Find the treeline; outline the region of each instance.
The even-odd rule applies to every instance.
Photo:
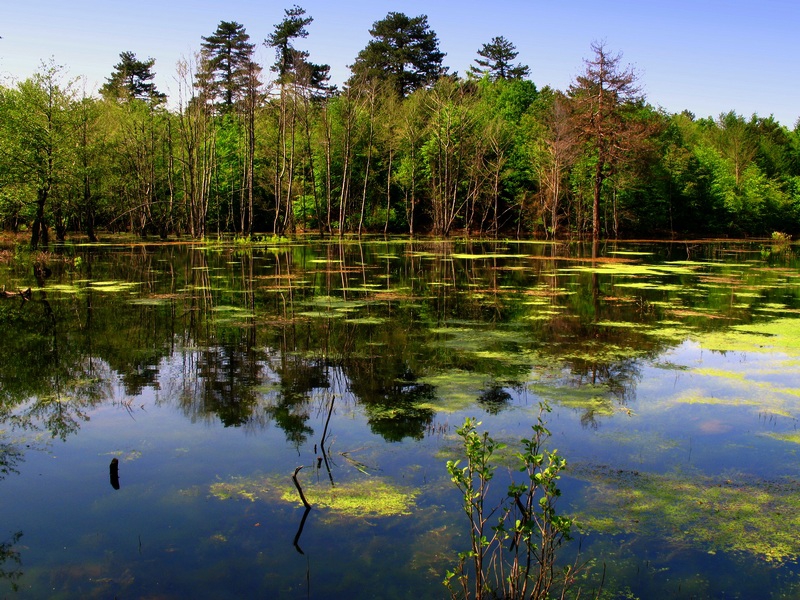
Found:
[[[511,42],[498,36],[478,49],[475,64],[464,77],[447,72],[437,38],[424,16],[410,17],[394,11],[372,26],[370,43],[355,57],[350,78],[341,90],[329,85],[329,66],[311,62],[308,53],[297,48],[313,19],[295,5],[263,43],[275,51],[275,62],[266,70],[254,61],[254,45],[242,24],[223,21],[211,35],[202,38],[201,51],[176,65],[177,96],[169,99],[153,85],[155,61],[124,51],[96,97],[51,62],[26,81],[0,88],[0,225],[7,230],[29,230],[33,247],[80,230],[93,241],[99,229],[165,237],[315,231],[323,234],[420,232],[592,237],[793,234],[800,232],[800,127],[790,130],[770,117],[743,117],[733,112],[698,120],[690,113],[668,114],[648,104],[638,88],[636,75],[602,44],[593,44],[583,72],[566,90],[537,89]]]

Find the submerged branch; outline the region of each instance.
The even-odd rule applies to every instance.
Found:
[[[294,484],[297,489],[301,499],[306,509],[310,509],[311,507],[310,503],[307,500],[305,496],[297,478],[297,474],[304,466],[298,466],[295,470],[292,476],[292,481],[293,479]]]

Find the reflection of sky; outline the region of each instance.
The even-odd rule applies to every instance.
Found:
[[[569,432],[563,453],[579,460],[604,461],[627,468],[669,473],[678,468],[696,469],[708,476],[737,472],[764,478],[798,475],[795,444],[771,438],[769,434],[794,433],[797,419],[788,415],[798,415],[800,376],[796,369],[781,369],[779,365],[787,356],[767,353],[732,352],[724,354],[703,349],[700,343],[687,341],[644,366],[635,391],[635,400],[627,404],[633,416],[618,412],[612,419],[605,418],[594,436],[580,433],[574,446]]]
[[[489,282],[498,272],[471,259],[452,259],[457,287],[478,284],[479,296],[461,295],[455,285],[438,295],[421,295],[438,275],[435,269],[413,270],[419,294],[410,300],[343,302],[336,287],[298,299],[295,309],[315,309],[300,322],[273,325],[275,304],[263,300],[269,288],[253,303],[260,340],[246,352],[238,334],[250,327],[249,316],[230,319],[230,310],[208,310],[209,328],[229,333],[230,345],[216,345],[224,336],[178,347],[152,364],[131,364],[107,348],[95,350],[118,359],[117,367],[149,375],[131,383],[100,358],[94,358],[91,371],[106,401],[87,408],[76,433],[51,441],[47,450],[36,450],[45,434],[33,439],[17,474],[0,481],[0,509],[11,529],[23,531],[25,582],[38,591],[52,585],[51,573],[70,592],[84,581],[113,579],[121,596],[144,596],[156,581],[182,597],[226,586],[225,593],[246,597],[292,588],[305,579],[309,563],[291,545],[302,510],[282,501],[220,500],[209,495],[213,483],[276,477],[289,487],[289,475],[302,464],[304,481],[325,484],[330,477],[317,461],[331,398],[335,398],[326,433],[333,482],[364,482],[379,477],[421,489],[420,510],[407,518],[341,522],[321,510],[312,511],[301,544],[310,556],[316,590],[338,587],[342,572],[409,581],[409,556],[428,540],[445,547],[460,512],[443,464],[459,450],[454,433],[466,416],[476,416],[499,441],[516,444],[535,422],[539,396],[551,398],[553,412],[546,415],[554,446],[576,468],[730,478],[735,473],[759,481],[798,475],[794,444],[767,435],[794,431],[797,408],[800,371],[760,341],[791,351],[791,339],[745,336],[751,328],[726,329],[725,320],[686,316],[667,322],[639,300],[648,295],[669,302],[672,292],[611,288],[601,275],[602,290],[614,290],[614,296],[593,295],[574,274],[575,294],[537,284],[537,274],[528,268],[494,295]],[[181,298],[143,308],[148,292],[137,287],[135,304],[98,292],[90,305],[73,290],[47,296],[66,329],[89,306],[99,332],[103,316],[127,331],[158,330],[159,318],[181,306]],[[283,355],[270,345],[291,327],[299,329],[310,347]],[[222,427],[219,409],[244,397],[253,400],[239,426]],[[350,355],[339,345],[322,361],[317,336],[326,328],[338,328],[330,340],[365,343]],[[296,444],[273,416],[283,407],[307,428],[305,442]],[[731,320],[751,318],[744,308],[709,310],[718,305],[701,296],[696,307]],[[399,422],[400,440],[387,443],[370,418]],[[750,276],[772,287],[776,275],[754,268],[724,285],[735,287]],[[382,317],[379,325],[324,316],[343,308],[357,309],[349,317]],[[558,392],[580,390],[596,371],[599,383],[569,405]],[[119,458],[120,490],[110,487],[108,466],[113,456]],[[431,420],[401,406],[405,401],[437,409]],[[596,394],[598,411],[592,415],[579,402]],[[551,318],[529,321],[524,318],[552,305]],[[758,322],[758,327],[784,329],[797,321]],[[440,578],[420,585],[441,598]],[[414,395],[416,377],[437,390]],[[583,483],[565,479],[565,489],[575,494]],[[451,301],[445,314],[433,310],[440,299]],[[405,434],[416,426],[424,432],[421,441]],[[504,494],[505,469],[493,488]],[[53,412],[73,408],[67,395],[64,406],[50,405]],[[472,319],[448,320],[462,308]],[[403,286],[403,266],[392,276]],[[169,318],[165,337],[176,335]],[[643,358],[639,343],[655,353]],[[735,351],[711,351],[728,343]],[[397,262],[410,260],[399,247]],[[100,278],[104,266],[97,261],[94,273]],[[515,257],[509,266],[529,263]],[[714,403],[687,402],[700,397]],[[264,272],[276,266],[265,260]],[[154,293],[164,292],[154,280]]]

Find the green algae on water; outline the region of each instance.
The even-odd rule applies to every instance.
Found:
[[[609,534],[622,533],[659,536],[680,548],[688,542],[712,553],[718,551],[733,552],[752,556],[768,562],[783,562],[800,558],[800,538],[796,534],[800,525],[800,483],[793,480],[764,481],[745,477],[714,478],[682,473],[663,475],[605,469],[594,469],[586,474],[591,482],[584,507],[576,516],[587,529]]]
[[[376,477],[367,477],[352,481],[338,482],[332,486],[327,480],[313,481],[306,478],[301,481],[301,486],[306,497],[313,508],[326,510],[335,515],[347,518],[373,518],[409,515],[415,507],[419,490],[411,487],[399,486],[384,478]],[[285,478],[279,476],[244,478],[234,478],[229,481],[213,483],[210,487],[211,495],[220,500],[236,499],[251,502],[267,502],[280,501],[303,506],[298,493],[288,474]]]

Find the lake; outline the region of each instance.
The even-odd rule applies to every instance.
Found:
[[[444,464],[464,452],[455,430],[470,416],[512,452],[535,424],[541,402],[549,403],[547,444],[568,460],[557,508],[582,526],[558,552],[564,561],[588,561],[580,585],[586,598],[601,585],[606,598],[795,598],[800,596],[800,430],[800,253],[797,246],[743,241],[584,244],[519,241],[300,238],[238,243],[128,243],[58,246],[45,262],[26,257],[0,263],[0,281],[8,296],[0,300],[0,597],[20,598],[448,598],[442,579],[469,546],[468,522]],[[505,455],[489,494],[501,501],[510,476]],[[305,511],[292,478],[294,472],[313,509]],[[12,293],[31,288],[29,298]]]

